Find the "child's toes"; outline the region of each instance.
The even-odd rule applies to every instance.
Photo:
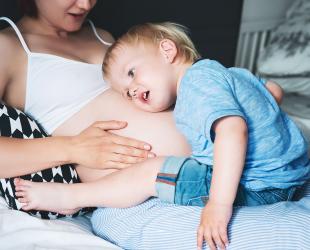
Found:
[[[19,198],[22,198],[26,196],[26,193],[24,192],[18,191],[20,192],[15,192],[15,196]]]
[[[14,184],[17,185],[19,184],[21,179],[19,178],[14,178]]]
[[[15,188],[16,191],[24,191],[28,188],[26,186],[18,185],[16,185]]]
[[[16,199],[21,203],[27,203],[30,201],[26,198],[23,197],[21,198]]]
[[[27,211],[34,209],[30,204],[26,203],[21,207],[22,210]]]
[[[19,178],[18,183],[18,185],[25,186],[31,186],[32,182],[30,181]]]

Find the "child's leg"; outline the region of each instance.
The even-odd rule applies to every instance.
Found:
[[[156,195],[155,182],[158,173],[163,163],[164,158],[157,157],[157,158],[147,160],[128,168],[118,171],[106,176],[98,181],[86,183],[80,183],[71,185],[56,183],[44,183],[32,182],[19,179],[16,179],[16,195],[21,203],[25,203],[23,210],[30,210],[32,209],[58,212],[60,211],[74,209],[78,207],[87,207],[91,206],[96,207],[128,207],[136,205],[151,197]]]
[[[196,160],[191,158],[167,157],[157,177],[156,184],[157,196],[162,200],[171,203],[183,205],[199,206],[203,207],[207,203],[211,184],[212,174],[212,166],[207,165],[200,163]],[[296,187],[285,189],[272,189],[257,191],[248,190],[239,185],[235,201],[233,206],[256,206],[276,203],[278,202],[292,200]]]
[[[209,196],[209,192],[211,184],[212,174],[212,166],[203,164],[194,159],[188,158],[172,157],[168,157],[165,161],[159,173],[156,182],[157,197],[162,200],[171,203],[182,205],[199,206],[203,207],[207,203]],[[256,206],[276,203],[278,202],[292,200],[296,187],[285,189],[275,189],[277,188],[259,191],[254,191],[246,189],[239,185],[238,191],[235,199],[234,206]]]
[[[167,157],[159,173],[156,181],[156,185],[157,195],[160,199],[167,202],[181,205],[204,206],[207,200],[208,200],[212,174],[212,168],[211,166],[200,163],[196,160],[191,158],[177,157]]]

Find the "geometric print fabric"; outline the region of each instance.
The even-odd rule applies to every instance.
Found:
[[[0,102],[0,136],[29,139],[46,137],[48,136],[42,128],[36,122],[36,121],[19,110],[11,107]],[[74,167],[74,166],[70,164],[58,166],[22,176],[20,178],[37,182],[54,182],[68,184],[80,183],[80,180]],[[0,179],[0,193],[5,199],[9,207],[17,210],[21,210],[21,205],[16,198],[15,193],[14,178],[6,178],[4,179]],[[31,210],[33,211],[26,211],[30,214],[43,219],[55,219],[67,216],[68,217],[74,217],[93,210],[90,208],[84,208],[72,215],[64,215],[52,212]]]

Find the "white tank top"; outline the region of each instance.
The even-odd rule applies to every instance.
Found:
[[[103,80],[101,64],[91,64],[69,59],[51,54],[31,52],[29,49],[18,28],[11,20],[5,17],[0,17],[0,19],[8,22],[15,31],[28,57],[28,61],[25,104],[24,111],[29,115],[38,121],[48,134],[52,134],[56,128],[76,113],[97,96],[109,88],[108,84]],[[100,38],[92,22],[89,20],[93,32],[100,42],[106,45],[111,45]]]

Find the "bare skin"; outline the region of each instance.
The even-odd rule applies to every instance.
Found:
[[[125,121],[129,124],[125,129],[112,131],[122,136],[144,140],[153,147],[156,154],[190,155],[190,149],[184,138],[175,128],[171,111],[164,112],[159,114],[150,114],[136,109],[115,92],[108,90],[90,102],[81,110],[55,130],[53,135],[57,137],[39,140],[22,140],[6,138],[0,138],[0,146],[6,150],[0,157],[5,164],[1,164],[0,173],[2,178],[17,176],[51,167],[59,164],[70,163],[79,156],[83,158],[72,162],[92,162],[91,160],[85,161],[85,150],[73,152],[74,157],[68,157],[64,148],[74,148],[67,138],[78,134],[96,121],[118,120]],[[39,9],[39,19],[23,17],[17,25],[31,52],[50,54],[77,61],[93,64],[100,64],[107,48],[97,40],[88,24],[72,32],[66,30],[71,30],[72,26],[68,25],[60,18],[55,19],[55,15],[62,14],[62,8],[53,13],[44,13],[47,8]],[[8,28],[0,32],[0,53],[3,59],[0,63],[0,96],[7,104],[23,110],[26,102],[27,67],[28,59],[26,53],[12,28]],[[147,158],[150,150],[141,150],[145,144],[141,142],[139,146],[129,148],[112,142],[116,139],[110,134],[100,137],[102,140],[103,150],[101,154],[106,153],[106,158],[115,154],[116,148],[130,151],[123,154],[118,154],[118,164],[114,168],[122,166],[122,162],[126,163],[123,167],[134,164],[128,156],[134,154],[136,163]],[[100,179],[116,170],[107,165],[77,166],[78,173],[82,182],[88,182]],[[26,163],[17,159],[19,157],[5,157],[9,155],[16,155],[19,150],[24,153],[27,149],[27,156]],[[104,30],[98,29],[99,36],[108,42],[113,42],[111,35]],[[64,3],[73,1],[58,1],[53,2],[37,1],[41,4],[50,4],[50,7],[60,6]],[[82,145],[86,140],[79,137],[73,140]],[[133,140],[122,137],[125,141],[124,146],[132,144]],[[79,6],[79,10],[88,11],[92,6]],[[97,139],[99,130],[92,136],[85,136],[91,141],[93,137]],[[77,6],[70,7],[69,12],[76,12]],[[87,134],[94,134],[94,126]],[[104,129],[101,133],[110,133]],[[51,158],[47,152],[53,152]],[[115,127],[115,123],[110,129]]]
[[[96,121],[119,120],[127,121],[128,125],[125,129],[114,132],[120,135],[138,139],[149,142],[152,146],[154,152],[158,155],[190,155],[190,149],[184,137],[176,130],[171,111],[154,114],[141,111],[136,108],[126,100],[112,90],[108,90],[97,97],[76,114],[54,131],[53,135],[60,136],[76,135]],[[15,79],[12,84],[8,84],[5,89],[4,99],[11,105],[23,109],[25,98],[25,78]],[[20,64],[17,64],[16,71],[13,75],[25,75],[24,65],[28,63],[24,52],[19,43],[14,32],[9,28],[4,38],[13,41],[14,47],[6,51],[19,51],[13,58],[20,56],[22,59]],[[99,179],[115,171],[110,169],[106,170],[92,169],[78,166],[77,170],[80,177],[83,182],[87,182]],[[24,27],[29,20],[26,19],[25,23],[20,23],[20,28],[28,44],[34,44],[49,43],[49,39],[37,41],[35,36],[36,35],[28,34]],[[75,60],[79,59],[71,54],[61,54],[59,45],[58,52],[50,52],[33,46],[29,46],[32,51],[43,53],[51,53]],[[97,46],[96,53],[100,55],[97,51],[101,51],[101,56],[86,62],[97,63],[104,52],[102,46],[89,43],[88,48]],[[15,91],[21,94],[18,95],[10,94]],[[62,208],[58,211],[66,210],[68,208]],[[72,50],[73,53],[78,50]],[[84,32],[89,35],[88,31]],[[41,36],[36,38],[41,39]]]
[[[57,212],[71,212],[78,207],[93,206],[98,207],[102,206],[109,207],[122,207],[120,208],[130,207],[141,203],[151,196],[156,196],[155,181],[158,173],[164,161],[164,157],[157,157],[117,172],[110,174],[96,181],[71,185],[52,183],[38,183],[27,181],[20,179],[15,179],[16,193],[21,203],[24,203],[23,210],[27,210],[36,209]]]
[[[17,196],[20,197],[20,202],[25,203],[23,210],[37,209],[57,212],[61,211],[67,213],[71,213],[76,207],[91,206],[122,207],[129,207],[140,203],[151,196],[156,196],[155,183],[156,178],[164,159],[158,156],[156,159],[146,161],[129,168],[110,174],[115,171],[82,171],[86,169],[80,166],[78,170],[83,181],[88,183],[69,185],[50,183],[35,183],[17,179],[16,184]],[[119,98],[120,95],[109,90],[105,93],[106,98],[96,100],[89,105],[77,115],[62,125],[58,131],[61,135],[67,129],[73,133],[78,132],[79,127],[75,126],[78,124],[82,127],[88,125],[87,122],[91,123],[95,119],[101,119],[103,114],[105,119],[110,119],[110,116],[121,115],[130,121],[128,128],[122,130],[122,135],[137,137],[142,140],[152,141],[152,144],[157,155],[189,155],[189,149],[175,129],[173,119],[169,120],[170,111],[158,113],[148,113],[138,110],[130,104],[128,100],[120,99],[115,107],[122,105],[123,109],[119,109],[118,113],[106,110],[104,113],[99,109],[93,109],[91,105],[106,106],[113,105],[108,98]],[[88,115],[90,110],[97,110],[93,112],[94,118]],[[171,128],[168,134],[164,132],[167,128]],[[105,174],[109,174],[106,177],[102,178]],[[80,123],[85,120],[86,124]],[[147,130],[142,127],[147,126]],[[174,145],[175,141],[179,144]],[[82,120],[83,113],[85,116]],[[157,132],[161,129],[161,133]],[[152,133],[149,131],[157,131]]]
[[[118,130],[126,127],[126,123],[109,122],[101,121],[102,133],[94,133],[98,124],[93,125],[85,130],[82,136],[78,133],[86,128],[85,124],[91,125],[96,120],[75,114],[80,118],[73,120],[79,124],[79,119],[84,126],[80,126],[73,132],[68,133],[59,129],[53,133],[61,136],[30,140],[0,137],[0,146],[1,150],[0,159],[2,163],[0,167],[0,178],[8,178],[34,172],[58,165],[72,163],[79,163],[88,168],[107,169],[121,169],[148,158],[151,146],[147,150],[144,146],[150,144],[126,137],[115,136],[107,130]],[[49,54],[80,62],[91,64],[101,64],[107,47],[98,40],[88,24],[81,26],[83,19],[80,23],[73,20],[71,13],[78,14],[83,13],[84,18],[97,1],[93,0],[85,1],[65,0],[45,1],[35,0],[38,8],[38,18],[32,18],[25,16],[17,23],[19,29],[28,47],[32,53],[38,53]],[[7,104],[24,111],[26,99],[27,71],[28,57],[14,30],[10,27],[0,32],[0,53],[2,57],[0,64],[0,98]],[[101,29],[97,29],[99,36],[107,42],[113,42],[112,36],[107,32]],[[92,108],[97,109],[98,100],[84,109],[84,113],[90,112],[86,115],[92,116]],[[108,98],[112,104],[121,98]],[[106,97],[103,93],[98,99],[105,99]],[[91,147],[87,142],[92,143]],[[96,117],[106,117],[100,115]],[[94,157],[87,156],[92,154]],[[97,176],[96,172],[93,176]]]
[[[33,140],[35,143],[23,140],[24,147],[20,147],[20,141],[7,138],[0,138],[0,146],[6,149],[5,153],[0,156],[4,167],[0,169],[1,176],[7,178],[41,170],[47,167],[71,162],[70,160],[79,156],[84,157],[86,151],[75,152],[76,156],[71,158],[63,152],[63,144],[67,144],[67,137],[76,135],[96,121],[120,120],[129,123],[125,130],[113,131],[122,136],[144,140],[153,146],[153,150],[158,154],[188,155],[191,151],[183,136],[176,130],[171,112],[165,112],[158,114],[150,114],[138,110],[128,103],[122,97],[109,89],[93,100],[81,110],[54,131],[55,139]],[[24,16],[17,25],[31,52],[50,54],[77,61],[93,64],[100,64],[107,48],[98,41],[88,25],[76,28],[66,21],[68,16],[66,11],[73,13],[88,11],[93,7],[86,4],[95,1],[58,1],[53,2],[37,1],[39,5],[39,18],[35,19]],[[26,53],[12,28],[8,28],[0,32],[0,53],[3,59],[0,63],[0,96],[7,104],[23,110],[26,102],[27,67],[28,59]],[[115,171],[109,166],[83,166],[78,165],[77,170],[82,181],[87,182],[99,179]],[[114,139],[112,135],[103,137],[104,152],[108,152],[108,156],[113,154],[113,150],[119,145],[111,143]],[[130,154],[143,159],[147,158],[148,150],[140,150],[142,146],[134,148],[129,148]],[[15,157],[6,157],[6,155],[15,155],[19,151],[23,152],[27,149],[26,165]],[[100,36],[107,42],[113,42],[113,39],[109,33],[101,29],[97,29]],[[119,166],[124,161],[132,165],[133,161],[128,161],[128,155],[118,155]],[[48,156],[49,149],[53,148],[53,158]],[[59,15],[64,15],[64,18],[54,18]],[[85,3],[85,5],[69,5],[76,4]],[[11,172],[6,171],[8,165]],[[73,162],[86,162],[82,160]],[[89,132],[94,135],[94,130]],[[136,162],[142,161],[136,158]],[[40,146],[45,144],[49,147]],[[99,168],[106,168],[104,171]],[[81,140],[77,143],[85,142]],[[131,140],[127,140],[128,145]]]
[[[140,203],[149,197],[156,195],[155,185],[154,185],[156,177],[162,163],[162,158],[158,157],[153,160],[149,160],[117,172],[113,173],[116,170],[97,170],[86,168],[79,166],[77,170],[81,179],[84,183],[72,185],[68,185],[52,183],[37,183],[16,179],[16,195],[20,197],[19,202],[25,203],[24,210],[38,209],[71,214],[76,208],[86,206],[97,206],[126,207],[135,205]],[[55,131],[57,135],[77,133],[85,127],[97,120],[124,119],[128,121],[128,127],[115,133],[151,142],[154,151],[158,156],[163,155],[172,155],[185,156],[190,154],[190,149],[185,139],[177,130],[174,123],[171,111],[156,113],[150,113],[139,110],[118,94],[112,90],[108,90],[85,107],[81,111],[66,122]],[[104,109],[95,107],[108,107],[113,105],[113,109]],[[88,194],[93,193],[98,194],[98,189],[100,198]],[[140,177],[130,178],[133,174],[141,176]],[[118,185],[119,182],[126,183],[126,185]],[[145,188],[141,193],[141,186]],[[137,182],[137,178],[142,181]],[[126,196],[126,200],[121,198]]]
[[[138,164],[120,171],[110,170],[89,170],[82,166],[77,168],[79,174],[83,182],[90,182],[86,184],[66,185],[47,183],[39,184],[16,179],[16,195],[20,197],[20,202],[25,203],[24,210],[35,209],[47,210],[64,213],[72,213],[75,208],[83,206],[99,206],[126,207],[135,205],[156,194],[154,183],[163,159],[159,157],[153,160]],[[170,111],[156,114],[146,113],[135,109],[119,96],[112,91],[106,91],[86,106],[78,113],[68,120],[55,131],[53,135],[73,135],[78,133],[96,120],[126,120],[129,125],[125,130],[119,132],[119,134],[143,140],[149,142],[153,147],[154,152],[158,155],[188,155],[190,151],[188,146],[182,136],[176,132]],[[79,60],[82,58],[77,57],[73,60]],[[91,58],[87,58],[87,62],[91,61]],[[63,41],[58,37],[57,41]],[[127,185],[117,185],[125,183]],[[122,199],[125,195],[126,199]],[[141,193],[141,186],[143,189]]]
[[[140,203],[151,196],[156,196],[155,183],[156,178],[164,159],[159,157],[155,159],[146,161],[118,172],[114,170],[104,171],[108,175],[104,178],[98,179],[98,174],[91,170],[91,172],[80,166],[78,170],[83,182],[89,182],[85,184],[68,185],[48,183],[34,183],[22,180],[16,180],[16,195],[21,198],[18,200],[26,205],[22,206],[24,210],[36,209],[54,211],[71,211],[77,207],[88,206],[127,207],[139,204]],[[118,119],[118,115],[123,119],[130,121],[128,127],[120,132],[125,136],[131,136],[143,140],[152,142],[154,152],[158,155],[188,155],[189,151],[178,152],[173,144],[177,141],[176,138],[171,138],[171,133],[165,134],[164,130],[159,133],[161,128],[166,129],[169,123],[164,122],[160,117],[164,117],[171,112],[153,113],[149,113],[139,110],[131,105],[128,100],[122,99],[116,102],[110,102],[109,98],[118,98],[120,95],[110,90],[102,94],[103,98],[97,98],[83,109],[79,114],[73,117],[63,124],[55,133],[61,134],[66,129],[72,133],[78,132],[79,127],[87,126],[95,120],[103,120]],[[113,109],[98,112],[98,108],[95,105],[103,107],[113,107]],[[119,105],[123,105],[126,109],[122,108],[118,109]],[[170,141],[173,145],[166,145]],[[172,125],[174,126],[173,120],[170,120]],[[71,127],[73,123],[76,127]],[[143,121],[146,119],[148,124]],[[161,144],[164,140],[165,144]],[[155,117],[159,118],[157,121]],[[84,115],[83,119],[80,118]],[[153,133],[149,132],[157,131]]]

